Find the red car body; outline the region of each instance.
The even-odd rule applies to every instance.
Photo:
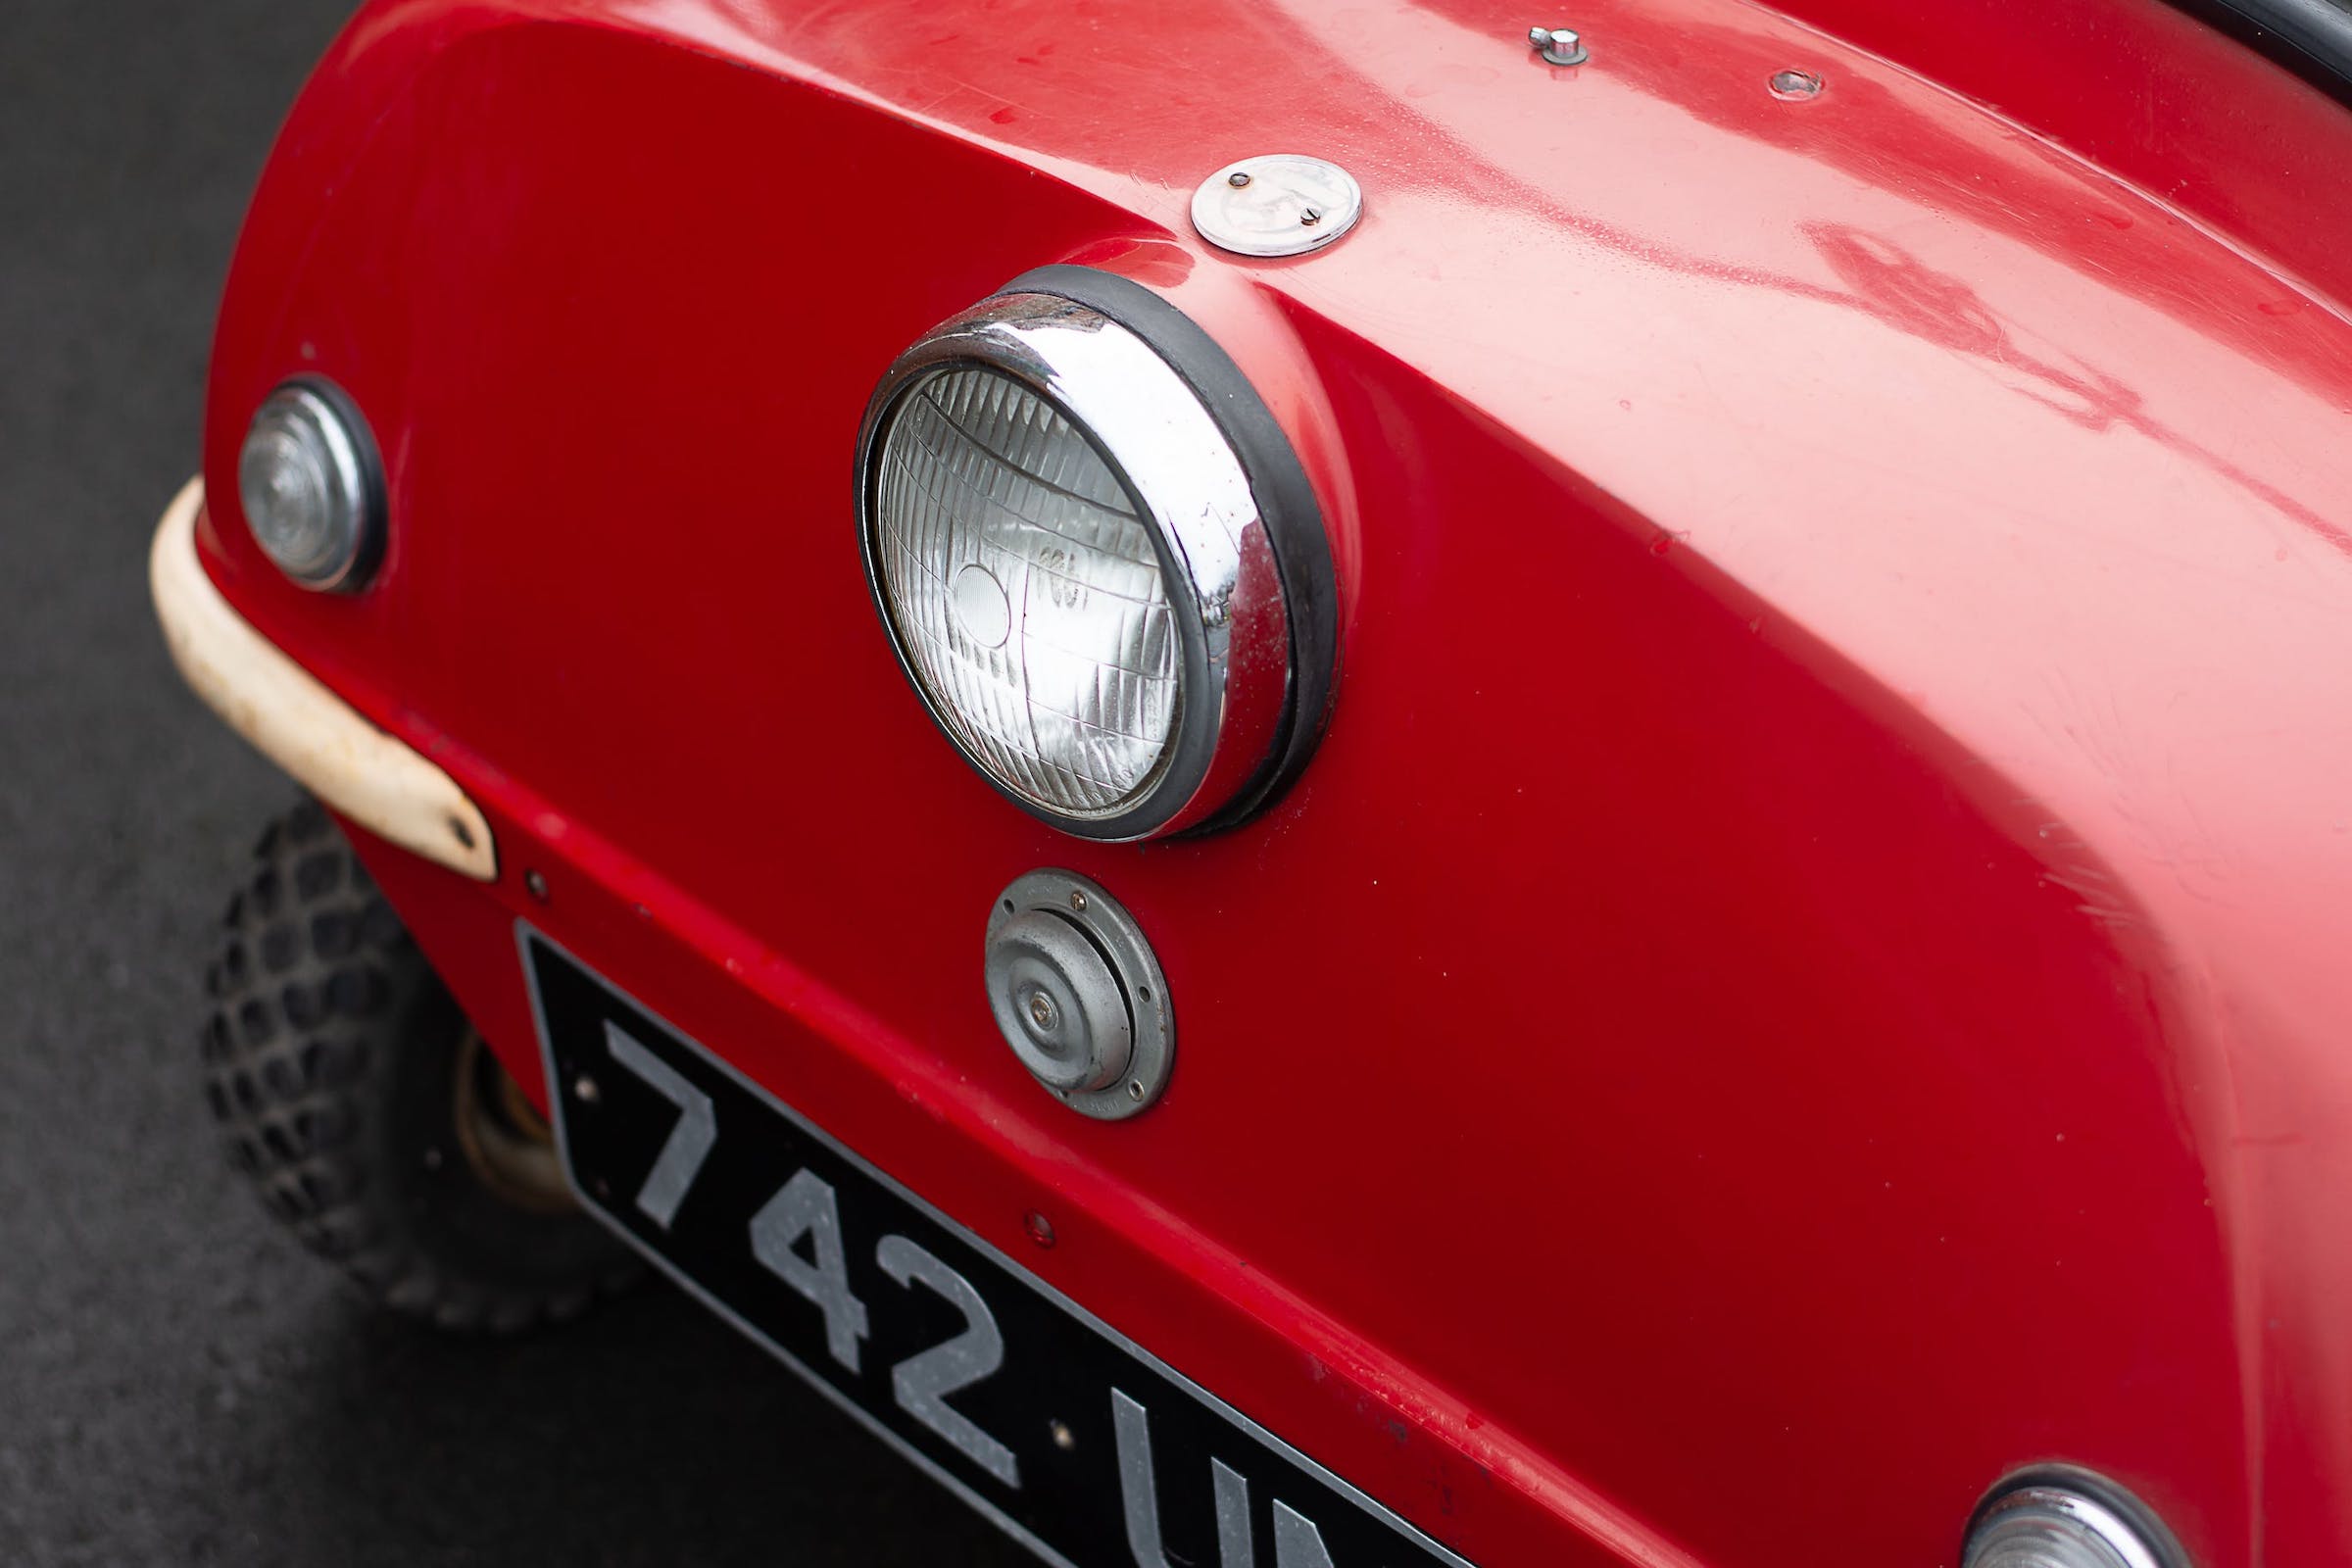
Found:
[[[320,68],[284,129],[236,252],[211,371],[202,561],[234,608],[365,714],[449,770],[496,830],[499,878],[478,884],[362,836],[375,875],[509,1068],[541,1088],[513,923],[523,915],[993,1245],[1478,1564],[1951,1564],[1975,1500],[2021,1464],[2090,1465],[2151,1504],[2203,1568],[2329,1563],[2352,1553],[2352,113],[2231,40],[2149,0],[2020,6],[1582,0],[1563,18],[1468,0],[1365,8],[1231,0],[1143,9],[1084,0],[889,0],[861,5],[406,0],[366,9]],[[941,742],[876,626],[853,523],[852,455],[869,389],[909,341],[1019,272],[1072,261],[1162,292],[1233,355],[1291,436],[1322,502],[1342,591],[1338,689],[1320,751],[1273,808],[1232,831],[1134,846],[1077,841],[1009,807]],[[1114,891],[1158,946],[1185,1044],[1163,1102],[1130,1123],[1083,1121],[1040,1092],[1000,1039],[975,981],[994,892],[1036,865],[1068,865]],[[367,410],[383,450],[393,527],[369,593],[306,595],[270,566],[236,514],[237,446],[256,403],[293,373],[328,374]],[[1203,174],[1270,148],[1337,160],[1366,193],[1357,230],[1310,256],[1253,262],[1201,243],[1184,214]],[[1526,49],[1530,23],[1576,24],[1592,59],[1561,71]],[[1817,97],[1775,96],[1781,69],[1818,74]]]

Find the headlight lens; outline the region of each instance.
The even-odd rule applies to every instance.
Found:
[[[1058,827],[1096,839],[1135,839],[1231,819],[1265,798],[1310,749],[1330,686],[1332,594],[1329,545],[1296,456],[1240,373],[1200,328],[1138,284],[1078,269],[1047,269],[1056,291],[1016,285],[929,333],[895,364],[875,393],[860,439],[859,521],[869,584],[903,666],[943,731],[1001,793]]]
[[[314,589],[353,589],[364,583],[381,544],[381,488],[373,444],[350,399],[326,384],[306,379],[282,384],[261,405],[249,428],[238,461],[238,490],[248,526],[265,553],[294,581]]]
[[[2095,1475],[2068,1467],[2051,1467],[2006,1481],[1979,1509],[1970,1529],[1962,1568],[2183,1568],[2185,1559],[2160,1521],[2135,1499]]]
[[[875,563],[917,682],[942,698],[942,717],[990,774],[1038,808],[1090,820],[1117,811],[1147,787],[1167,752],[1179,704],[1178,638],[1152,539],[1117,477],[1092,442],[1037,392],[990,368],[953,364],[926,373],[906,387],[880,441],[873,514]]]

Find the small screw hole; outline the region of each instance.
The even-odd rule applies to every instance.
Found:
[[[1143,1100],[1145,1095],[1145,1087],[1140,1080],[1131,1080],[1128,1086],[1128,1092],[1131,1100],[1139,1102]]]
[[[1152,1000],[1152,992],[1149,986],[1139,987],[1139,996],[1141,1000],[1148,1002]]]
[[[1015,912],[1015,905],[1011,900],[1007,899],[1003,902],[1003,911],[1008,914]]]

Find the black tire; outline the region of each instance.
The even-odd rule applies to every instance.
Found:
[[[336,1262],[375,1301],[449,1329],[510,1332],[571,1317],[638,1272],[629,1253],[570,1200],[538,1119],[487,1050],[323,809],[307,800],[262,834],[251,878],[230,900],[220,957],[207,977],[214,1009],[202,1035],[208,1100],[225,1134],[229,1162],[253,1181],[267,1208],[312,1250]]]

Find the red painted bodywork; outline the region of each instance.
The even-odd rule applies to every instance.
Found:
[[[1984,1489],[2036,1459],[2092,1465],[2155,1505],[2205,1568],[2339,1561],[2352,1551],[2352,1265],[2336,1207],[2352,1185],[2352,463],[2351,113],[2186,18],[2144,1],[1815,0],[1803,21],[1730,0],[1579,0],[1591,65],[1555,71],[1525,50],[1527,13],[1485,0],[1373,6],[904,0],[858,5],[411,0],[363,12],[292,114],[237,252],[212,368],[204,558],[237,607],[366,712],[445,763],[492,818],[503,879],[488,890],[373,845],[378,875],[510,1066],[538,1080],[511,922],[527,917],[1002,1249],[1480,1564],[1948,1564]],[[851,511],[851,446],[870,385],[917,333],[1032,266],[1079,260],[1162,289],[1230,350],[1288,427],[1326,507],[1345,598],[1338,698],[1320,754],[1278,807],[1234,832],[1140,848],[1083,844],[1013,810],[953,756],[901,679],[862,585]],[[1039,864],[1095,876],[1142,918],[1170,976],[1181,1047],[1165,1102],[1130,1124],[1082,1122],[1035,1088],[993,1030],[978,974],[992,895]],[[304,369],[349,388],[384,445],[395,527],[377,584],[356,598],[303,594],[267,567],[234,514],[235,447],[259,398]],[[1307,259],[1252,263],[1205,248],[1183,218],[1193,183],[1237,156],[1293,148],[1341,160],[1367,192],[1359,229]],[[1782,66],[1824,75],[1809,103],[1765,91]]]

